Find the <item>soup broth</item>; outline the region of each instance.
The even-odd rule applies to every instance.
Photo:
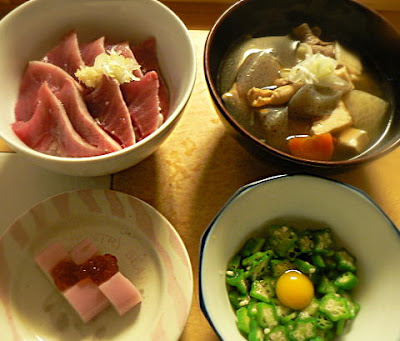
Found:
[[[357,54],[336,41],[328,42],[320,40],[318,27],[312,29],[306,24],[302,24],[284,36],[251,37],[247,35],[231,48],[222,63],[219,75],[218,84],[221,95],[227,109],[242,127],[261,141],[284,152],[304,158],[328,161],[354,158],[364,153],[374,146],[384,134],[390,122],[390,93],[381,80],[379,73]]]

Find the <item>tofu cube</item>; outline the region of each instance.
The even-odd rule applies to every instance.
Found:
[[[330,115],[314,123],[311,128],[312,133],[316,135],[318,134],[331,133],[335,133],[340,131],[352,125],[352,118],[350,114],[342,101],[339,101],[337,106]]]
[[[48,275],[50,275],[50,272],[56,264],[57,265],[60,261],[69,257],[68,253],[60,242],[55,242],[49,246],[36,256],[35,260],[38,265],[42,270],[44,272]]]
[[[91,239],[87,238],[86,238],[82,240],[70,251],[70,256],[75,263],[77,264],[81,264],[97,254],[98,254],[98,249],[97,247]]]
[[[365,150],[369,142],[369,137],[366,131],[351,127],[341,132],[338,136],[338,147],[342,148],[354,154],[358,154]]]
[[[108,299],[120,316],[124,314],[141,302],[141,294],[131,281],[119,272],[118,272],[108,280],[100,285],[99,288],[101,291]]]
[[[89,279],[85,279],[72,286],[62,293],[66,299],[79,315],[83,322],[87,323],[89,321],[105,309],[109,304],[109,300],[103,295],[98,286]]]

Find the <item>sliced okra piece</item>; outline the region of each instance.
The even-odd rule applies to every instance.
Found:
[[[347,293],[342,293],[341,296],[347,300],[350,312],[350,319],[354,319],[359,311],[360,309],[360,304],[353,300],[353,298]]]
[[[272,271],[272,276],[276,278],[280,277],[282,274],[289,270],[292,270],[297,268],[293,263],[286,259],[282,260],[277,259],[273,259],[270,261],[271,273]]]
[[[321,312],[327,315],[329,319],[335,322],[345,319],[350,319],[351,315],[347,299],[336,294],[328,293],[321,299],[319,309]]]
[[[337,289],[337,288],[334,284],[327,276],[323,275],[320,279],[320,281],[317,287],[317,292],[321,294],[336,293]]]
[[[263,302],[259,302],[258,304],[257,302],[257,311],[256,320],[259,325],[260,326],[265,329],[266,328],[271,329],[278,325],[278,320],[276,314],[275,307],[271,304]]]
[[[312,255],[312,261],[315,266],[319,268],[325,268],[326,266],[324,259],[320,254],[316,254],[316,253]]]
[[[268,236],[269,234],[268,244],[272,249],[278,256],[286,258],[288,251],[295,249],[296,242],[298,238],[296,231],[292,227],[284,226],[286,225],[280,226],[275,225],[270,227]]]
[[[259,325],[255,319],[251,318],[250,320],[249,329],[248,340],[251,341],[264,341],[264,333],[263,329]]]
[[[312,252],[314,247],[314,243],[312,235],[309,231],[305,231],[305,232],[299,235],[297,242],[297,247],[301,253],[305,253],[308,254]]]
[[[245,244],[242,248],[240,252],[240,254],[244,257],[248,257],[257,252],[261,251],[265,243],[265,239],[263,238],[251,238],[247,240]]]
[[[305,308],[299,312],[299,318],[301,319],[305,319],[307,318],[316,316],[319,310],[318,311],[319,305],[319,301],[318,299],[314,297],[311,301],[309,305]]]
[[[276,281],[272,278],[268,278],[270,277],[260,280],[256,280],[252,283],[250,291],[250,296],[263,302],[269,303],[275,296],[275,285]]]
[[[232,305],[235,309],[238,309],[247,305],[251,302],[251,299],[249,295],[247,294],[242,294],[240,293],[236,290],[229,290],[228,296],[230,301]]]
[[[248,288],[247,281],[244,270],[242,269],[237,269],[239,270],[233,272],[233,274],[231,274],[228,270],[226,277],[226,283],[232,287],[236,287],[239,292],[243,294],[247,294],[248,292]]]
[[[323,330],[332,329],[334,326],[334,324],[325,314],[319,313],[316,318],[316,325],[318,329]]]
[[[265,341],[290,341],[286,327],[282,325],[279,325],[271,330],[267,335],[265,339]]]
[[[342,335],[346,326],[347,322],[347,320],[341,320],[336,323],[336,330],[335,332],[337,336],[338,336]]]
[[[333,249],[334,243],[330,228],[326,228],[319,230],[313,231],[314,243],[314,247],[313,251],[319,254],[330,255],[334,253]]]
[[[254,255],[257,255],[257,257],[252,258],[252,256],[242,261],[242,264],[247,267],[246,268],[246,276],[252,280],[254,280],[260,277],[268,272],[270,267],[270,261],[274,254],[272,251],[269,250],[264,252],[259,252]]]
[[[337,265],[337,269],[343,271],[348,271],[355,272],[356,270],[356,258],[349,253],[346,249],[341,249],[337,251],[336,251],[334,255]]]
[[[236,311],[237,323],[238,328],[240,332],[247,336],[249,334],[250,328],[250,316],[249,316],[247,307],[241,307]]]
[[[296,320],[294,325],[294,329],[289,331],[289,336],[291,340],[302,341],[306,341],[312,338],[317,336],[316,327],[316,319],[314,318],[307,318],[309,319]]]
[[[294,263],[299,270],[303,273],[308,274],[314,274],[316,271],[316,267],[312,264],[304,260],[297,258],[298,259],[294,260]]]
[[[241,263],[241,259],[240,255],[237,254],[233,257],[232,257],[228,264],[227,269],[227,271],[233,271],[233,272],[237,271],[240,267]]]
[[[333,283],[336,286],[340,289],[349,291],[350,290],[354,288],[358,283],[358,279],[354,273],[349,271],[348,270],[347,272],[340,274]]]

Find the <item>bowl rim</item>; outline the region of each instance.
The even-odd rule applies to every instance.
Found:
[[[139,149],[148,142],[167,132],[173,126],[183,113],[185,107],[194,89],[197,71],[197,64],[195,48],[188,29],[180,17],[171,9],[163,3],[157,0],[145,0],[153,6],[158,6],[163,12],[174,20],[184,36],[189,48],[188,51],[190,55],[191,72],[188,81],[189,87],[184,89],[181,100],[177,103],[176,108],[170,112],[167,118],[158,129],[143,139],[131,145],[120,150],[96,156],[82,157],[64,157],[51,155],[37,151],[27,146],[21,140],[16,143],[9,140],[4,132],[0,132],[0,138],[4,140],[15,152],[23,152],[34,158],[47,160],[52,162],[77,164],[85,162],[98,162],[116,157],[120,157],[137,149]],[[14,17],[22,12],[27,11],[32,7],[37,6],[41,6],[41,3],[50,4],[54,5],[54,0],[32,0],[23,3],[15,8],[4,16],[0,21],[0,25],[7,25]],[[99,1],[97,0],[73,0],[76,2],[85,2],[87,3]],[[117,0],[121,2],[131,2],[131,0]]]
[[[203,314],[218,337],[223,340],[222,336],[210,316],[205,302],[204,295],[206,285],[203,281],[203,259],[209,237],[221,215],[223,214],[230,204],[236,200],[242,193],[250,191],[254,188],[272,181],[285,179],[305,177],[312,180],[329,182],[341,187],[353,194],[358,194],[364,200],[375,208],[389,224],[398,237],[398,241],[400,244],[400,230],[392,220],[374,200],[372,197],[362,190],[352,185],[333,179],[324,176],[311,174],[306,172],[297,172],[293,173],[276,175],[252,182],[241,187],[230,197],[216,214],[203,233],[200,240],[199,255],[199,265],[198,276],[199,292],[198,294],[200,307]]]
[[[240,125],[229,112],[226,108],[217,90],[217,85],[213,80],[211,73],[211,46],[221,24],[233,13],[252,2],[258,0],[241,0],[233,4],[222,13],[211,28],[206,39],[203,55],[203,68],[208,89],[214,104],[217,108],[218,113],[228,122],[230,127],[238,134],[240,138],[248,140],[251,146],[268,153],[275,158],[283,160],[289,163],[293,163],[304,166],[324,169],[347,168],[357,166],[372,161],[381,157],[400,146],[400,138],[391,142],[386,146],[365,155],[357,156],[350,159],[330,161],[314,160],[301,158],[290,154],[268,145],[255,137]],[[400,29],[398,29],[387,19],[376,10],[354,0],[340,0],[373,15],[397,36],[400,42]]]

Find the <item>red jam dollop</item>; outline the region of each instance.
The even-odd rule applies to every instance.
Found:
[[[63,291],[74,285],[83,279],[90,278],[95,284],[99,285],[106,281],[119,271],[118,262],[116,257],[110,254],[103,255],[97,255],[92,257],[83,263],[81,264],[77,264],[70,259],[66,259],[59,262],[51,271],[54,282],[57,288],[61,291]]]

